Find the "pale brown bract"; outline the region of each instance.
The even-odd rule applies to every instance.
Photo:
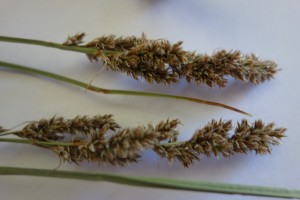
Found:
[[[182,41],[177,42],[173,44],[169,41],[164,39],[148,40],[144,34],[140,37],[117,37],[114,35],[102,36],[91,41],[81,47],[93,48],[100,51],[94,55],[88,55],[89,59],[97,61],[100,58],[106,66],[112,70],[123,72],[135,79],[143,78],[150,83],[157,82],[155,83],[170,84],[177,83],[181,78],[185,78],[187,82],[194,82],[197,84],[206,84],[211,87],[218,86],[222,88],[226,86],[227,80],[226,76],[230,76],[235,79],[256,84],[272,79],[278,70],[276,63],[269,60],[262,60],[253,54],[244,55],[239,51],[232,51],[220,50],[215,52],[211,55],[203,54],[197,54],[191,51],[186,51],[181,47]],[[71,46],[79,46],[82,42],[85,33],[79,33],[72,37],[69,37],[64,44]]]
[[[61,160],[71,162],[78,164],[83,161],[95,162],[101,164],[109,164],[122,166],[134,162],[138,162],[142,152],[147,149],[152,150],[162,158],[166,158],[170,161],[177,160],[187,167],[204,156],[217,156],[230,157],[236,154],[244,154],[253,151],[259,154],[271,153],[271,145],[278,145],[282,137],[285,137],[285,128],[275,128],[274,123],[264,124],[260,119],[251,124],[245,119],[238,123],[234,129],[231,121],[219,120],[213,120],[203,127],[195,131],[191,139],[184,141],[178,141],[179,133],[177,129],[180,123],[179,120],[169,120],[162,121],[155,125],[151,124],[129,128],[123,128],[113,120],[112,115],[98,115],[93,117],[83,116],[78,116],[72,119],[66,119],[56,116],[50,119],[44,119],[28,123],[22,130],[14,132],[14,135],[32,140],[31,144],[50,149],[58,155]],[[50,142],[40,144],[36,141]]]

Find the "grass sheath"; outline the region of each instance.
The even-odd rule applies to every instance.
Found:
[[[29,67],[6,62],[0,61],[0,67],[4,67],[9,69],[14,70],[21,72],[29,73],[39,75],[57,80],[64,82],[81,87],[87,89],[91,91],[105,94],[126,95],[139,96],[156,97],[174,99],[192,102],[203,104],[220,107],[240,113],[248,116],[252,116],[252,115],[246,112],[241,110],[221,103],[209,101],[201,99],[183,96],[166,94],[158,93],[145,92],[141,91],[121,90],[107,89],[98,87],[73,79],[60,75],[49,72],[42,70],[36,69]]]
[[[143,187],[159,188],[179,190],[202,192],[208,192],[228,194],[235,194],[253,196],[273,197],[282,198],[293,198],[300,199],[300,190],[294,190],[282,188],[266,187],[261,186],[243,185],[235,184],[217,183],[213,183],[197,181],[182,180],[170,178],[153,177],[137,176],[130,176],[120,175],[105,173],[95,173],[74,171],[52,170],[44,169],[28,168],[6,167],[1,166],[0,169],[0,175],[36,176],[39,177],[55,178],[74,179],[78,180],[95,181],[103,181],[134,186]]]

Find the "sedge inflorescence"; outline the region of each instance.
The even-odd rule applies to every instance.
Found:
[[[234,126],[231,120],[213,120],[194,132],[189,140],[179,141],[178,125],[182,123],[178,119],[172,120],[168,119],[155,125],[150,124],[127,128],[122,127],[109,115],[98,115],[93,117],[85,116],[78,116],[72,119],[67,119],[55,116],[49,119],[45,119],[29,122],[21,130],[13,131],[5,129],[0,126],[0,136],[13,134],[23,139],[0,138],[0,141],[26,143],[49,149],[55,152],[61,160],[78,164],[84,161],[123,166],[127,164],[139,161],[144,150],[153,150],[160,158],[165,158],[169,161],[177,160],[187,167],[204,156],[230,157],[236,154],[245,154],[253,151],[257,154],[271,153],[271,146],[279,144],[281,139],[285,136],[285,128],[275,127],[274,123],[265,124],[259,119],[250,124],[245,118]],[[272,79],[278,70],[276,63],[269,60],[263,60],[252,54],[244,55],[239,51],[219,50],[210,55],[183,50],[181,41],[174,43],[164,39],[148,40],[144,34],[140,37],[118,37],[111,35],[99,37],[87,43],[83,43],[85,33],[79,33],[70,37],[62,44],[58,44],[42,41],[14,38],[18,42],[30,43],[85,53],[92,62],[100,60],[111,70],[123,72],[136,79],[142,78],[150,83],[157,83],[170,84],[177,83],[181,79],[198,84],[206,84],[211,87],[217,86],[221,88],[225,87],[227,83],[227,77],[231,76],[235,79],[256,84]],[[80,86],[86,86],[86,84],[69,78],[17,65],[1,62],[7,66],[41,74],[49,74],[60,80],[75,83]],[[171,98],[187,99],[212,105],[217,105],[244,113],[243,111],[221,104],[173,95],[151,94]],[[149,95],[151,93],[115,90],[111,90],[111,94],[121,94]],[[107,92],[110,90],[90,86],[95,91]],[[7,41],[13,41],[10,37]]]
[[[278,70],[276,63],[269,60],[262,60],[254,54],[244,55],[239,51],[227,51],[223,49],[215,52],[211,55],[205,54],[198,54],[191,51],[187,51],[182,48],[182,40],[173,44],[169,41],[164,39],[151,40],[146,38],[144,34],[140,37],[131,36],[129,37],[117,37],[114,35],[110,35],[99,37],[81,46],[85,33],[80,33],[68,38],[63,45],[75,46],[79,46],[97,49],[98,53],[92,55],[88,55],[89,59],[97,61],[101,59],[108,68],[115,71],[123,72],[136,79],[142,78],[150,83],[156,82],[157,83],[170,84],[177,83],[182,77],[188,82],[194,82],[197,84],[206,84],[211,87],[218,86],[222,88],[226,86],[227,81],[226,76],[230,76],[238,80],[258,84],[271,79]]]
[[[113,120],[112,115],[98,115],[93,117],[83,116],[78,116],[72,119],[67,119],[55,116],[50,119],[45,119],[30,122],[21,130],[14,132],[14,134],[20,137],[29,139],[31,144],[50,149],[58,155],[61,160],[75,163],[79,163],[83,161],[95,162],[101,164],[110,164],[123,166],[130,163],[139,161],[142,151],[149,149],[155,152],[162,158],[167,158],[169,161],[178,160],[186,167],[192,164],[203,156],[217,156],[230,157],[236,154],[245,154],[251,151],[261,154],[271,153],[271,145],[275,145],[279,144],[282,137],[285,137],[285,128],[276,128],[273,123],[265,124],[260,120],[255,121],[252,125],[245,119],[238,123],[234,129],[231,121],[221,120],[213,120],[195,132],[189,140],[183,141],[178,141],[179,132],[178,131],[179,119],[162,121],[155,125],[151,124],[129,128],[123,128]],[[47,142],[41,144],[40,141]]]

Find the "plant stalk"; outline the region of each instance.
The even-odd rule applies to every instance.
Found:
[[[193,102],[209,105],[214,106],[216,106],[231,110],[248,116],[252,116],[252,115],[246,112],[241,110],[221,103],[204,100],[195,98],[176,95],[165,94],[159,93],[154,93],[139,91],[121,90],[107,89],[94,86],[80,81],[63,76],[42,70],[40,70],[32,68],[25,66],[9,63],[0,61],[0,66],[15,70],[33,74],[36,74],[51,78],[84,88],[95,92],[107,94],[128,95],[138,96],[157,97],[175,99]]]
[[[0,167],[0,175],[17,175],[34,176],[52,178],[58,178],[73,179],[93,181],[105,181],[115,183],[143,187],[160,188],[182,190],[190,191],[207,192],[219,193],[228,194],[235,194],[255,196],[273,197],[284,198],[295,198],[300,199],[300,190],[292,190],[281,188],[266,187],[234,184],[216,183],[200,182],[167,178],[150,177],[136,176],[128,176],[105,173],[95,173],[72,171],[53,170],[41,169],[27,168],[5,167]]]
[[[83,53],[87,54],[91,54],[91,55],[99,53],[99,50],[91,48],[76,46],[69,46],[57,43],[44,41],[40,40],[30,39],[20,38],[14,37],[0,36],[0,41],[3,42],[19,43],[24,44],[34,45],[47,47],[70,51]],[[101,53],[105,55],[109,55],[119,53],[119,51],[107,50],[101,50]]]

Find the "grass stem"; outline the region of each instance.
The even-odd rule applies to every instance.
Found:
[[[252,115],[246,112],[241,110],[221,103],[209,101],[201,99],[183,96],[166,94],[158,93],[145,92],[141,91],[121,90],[107,89],[98,87],[73,79],[60,75],[42,70],[36,69],[29,67],[6,62],[0,61],[0,66],[2,67],[28,73],[40,75],[68,83],[74,85],[87,89],[91,91],[107,94],[122,95],[144,96],[151,97],[158,97],[165,98],[182,100],[187,101],[204,104],[214,106],[220,107],[240,113],[248,116],[252,116]]]

